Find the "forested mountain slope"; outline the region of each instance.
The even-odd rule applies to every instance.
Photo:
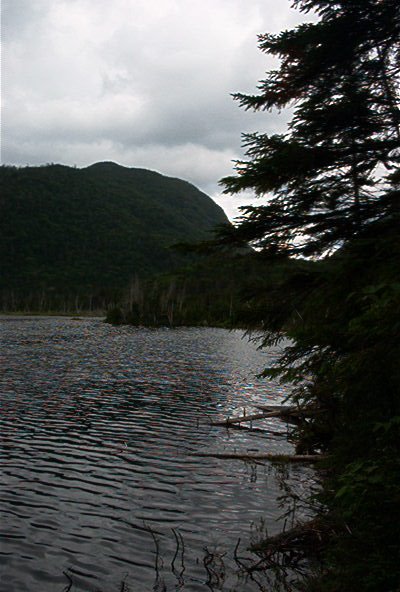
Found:
[[[123,167],[110,162],[103,162],[81,169],[58,165],[18,168],[4,166],[0,168],[0,287],[3,309],[68,308],[70,298],[81,299],[83,307],[101,306],[99,299],[108,300],[114,292],[126,287],[130,280],[136,276],[144,277],[170,270],[182,262],[181,256],[168,247],[178,242],[203,240],[210,237],[210,232],[216,225],[228,222],[224,212],[209,197],[187,182],[147,170]]]

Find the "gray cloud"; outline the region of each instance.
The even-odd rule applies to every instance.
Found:
[[[125,0],[2,0],[3,58],[2,162],[21,165],[54,162],[84,166],[99,160],[114,160],[128,166],[142,166],[187,179],[212,195],[232,214],[236,207],[237,199],[219,197],[218,179],[232,172],[232,160],[241,157],[241,133],[255,130],[278,131],[285,121],[276,114],[252,114],[239,109],[230,96],[231,92],[255,92],[257,82],[274,63],[257,49],[256,34],[266,31],[278,31],[299,22],[300,18],[285,0]]]

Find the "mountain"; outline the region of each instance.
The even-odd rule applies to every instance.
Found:
[[[182,263],[182,256],[169,248],[178,242],[203,240],[210,237],[212,229],[217,225],[228,221],[222,209],[209,197],[187,182],[148,170],[124,167],[110,162],[103,162],[81,169],[58,165],[19,168],[4,166],[0,168],[0,290],[3,310],[22,309],[70,308],[72,299],[78,299],[84,308],[101,306],[135,277],[148,277],[156,273],[168,271]]]

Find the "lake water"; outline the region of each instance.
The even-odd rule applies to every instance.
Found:
[[[290,451],[284,435],[286,426],[271,422],[272,430],[282,431],[283,437],[273,436],[266,430],[228,430],[210,425],[210,420],[240,412],[244,406],[249,413],[257,403],[280,402],[285,394],[280,386],[256,379],[254,375],[275,360],[277,351],[261,352],[238,331],[202,328],[160,329],[156,330],[109,326],[98,319],[4,317],[0,319],[1,360],[0,389],[0,568],[2,592],[118,591],[143,592],[157,590],[193,592],[199,590],[252,591],[260,588],[240,576],[232,554],[240,537],[239,553],[249,555],[245,548],[264,519],[271,533],[279,529],[278,484],[268,464],[256,465],[237,460],[223,460],[191,456],[195,452]],[[304,469],[293,468],[292,479],[304,479]],[[265,422],[258,427],[269,428]]]

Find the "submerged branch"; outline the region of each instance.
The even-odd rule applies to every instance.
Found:
[[[322,550],[333,533],[330,526],[317,518],[304,523],[299,523],[294,527],[286,531],[281,532],[276,535],[271,536],[260,542],[252,544],[248,549],[263,558],[272,558],[273,555],[280,554],[290,554],[292,562],[295,554],[297,558],[315,556]]]
[[[201,457],[206,457],[224,459],[235,459],[248,461],[267,460],[273,462],[284,462],[289,463],[293,462],[298,463],[314,463],[326,458],[326,456],[318,454],[291,455],[264,453],[265,454],[228,453],[203,453],[199,452],[197,453],[192,453],[188,456]]]

